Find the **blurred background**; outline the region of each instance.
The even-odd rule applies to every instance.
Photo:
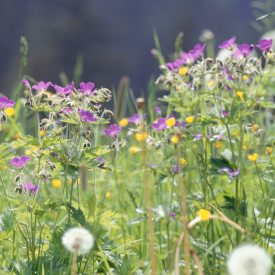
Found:
[[[76,65],[83,70],[78,81],[94,82],[97,87],[117,88],[120,80],[124,76],[128,76],[130,80],[130,85],[136,97],[140,96],[143,91],[146,95],[149,81],[152,75],[159,76],[159,64],[151,53],[151,49],[155,48],[153,29],[157,32],[162,51],[167,63],[174,50],[175,39],[180,31],[184,32],[183,45],[183,51],[189,51],[198,43],[202,43],[199,38],[204,29],[210,29],[215,35],[213,42],[216,53],[221,42],[236,35],[238,44],[244,43],[257,44],[262,33],[273,28],[273,20],[255,21],[255,17],[274,11],[275,7],[274,1],[263,0],[258,2],[247,0],[175,0],[171,1],[163,0],[152,1],[144,0],[77,0],[0,0],[0,92],[9,95],[16,82],[20,65],[20,36],[27,38],[28,46],[27,66],[23,72],[38,81],[50,81],[61,86],[60,73],[64,72],[71,82]]]

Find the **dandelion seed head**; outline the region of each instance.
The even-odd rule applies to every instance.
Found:
[[[69,229],[64,233],[64,234],[62,238],[62,243],[66,249],[73,253],[86,254],[93,248],[94,244],[94,238],[90,232],[86,229],[81,227],[77,227]]]
[[[227,262],[228,270],[230,275],[268,275],[272,264],[270,259],[265,250],[257,246],[249,244],[245,244],[234,249]]]

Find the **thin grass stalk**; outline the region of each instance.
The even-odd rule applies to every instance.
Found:
[[[142,143],[142,159],[143,167],[144,183],[145,187],[146,203],[147,208],[148,212],[148,224],[149,230],[150,248],[151,268],[152,273],[151,274],[155,275],[156,273],[155,253],[154,248],[154,230],[152,218],[151,205],[149,188],[148,181],[147,173],[146,160],[146,156],[145,141],[143,138]],[[142,123],[142,133],[144,133],[144,123]]]
[[[189,252],[190,254],[193,258],[198,268],[198,271],[199,275],[204,275],[204,273],[199,259],[194,249],[192,248],[190,248]]]

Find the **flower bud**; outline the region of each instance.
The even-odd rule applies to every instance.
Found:
[[[84,131],[80,131],[79,135],[80,133],[80,137],[81,136],[85,138],[86,138],[86,132]]]
[[[105,114],[109,117],[113,116],[113,112],[109,110],[106,110],[105,108]]]
[[[144,108],[144,100],[145,102],[144,98],[137,98],[136,101],[138,109],[140,110]]]
[[[255,103],[254,110],[258,110],[257,111],[260,109],[260,105],[261,106],[259,101],[258,101]]]
[[[14,183],[15,183],[19,182],[22,176],[22,173],[19,173],[14,179]]]
[[[91,147],[91,145],[89,141],[88,140],[84,140],[86,141],[83,143],[83,148]]]
[[[31,101],[29,100],[25,102],[24,106],[26,107],[30,107],[31,105]]]
[[[2,120],[5,122],[7,122],[7,118],[6,114],[3,113],[2,116]]]
[[[16,192],[14,193],[19,192],[19,194],[22,194],[22,187],[23,186],[20,185],[16,186],[14,192]]]
[[[97,101],[94,99],[90,99],[89,103],[90,101],[90,104],[94,105],[98,105]]]
[[[52,171],[57,168],[55,164],[53,163],[52,162],[49,166],[51,170]]]
[[[40,178],[45,179],[51,178],[51,176],[50,172],[44,169],[40,171],[42,172],[39,173]]]
[[[57,118],[57,116],[55,112],[51,112],[49,115],[49,119],[52,120]]]

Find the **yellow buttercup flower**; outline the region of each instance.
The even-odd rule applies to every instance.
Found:
[[[179,141],[180,140],[178,136],[176,135],[171,138],[172,143],[177,144]]]
[[[243,80],[245,80],[249,78],[247,75],[244,75],[243,78]]]
[[[8,168],[6,166],[2,166],[2,169],[7,170]]]
[[[5,110],[4,112],[7,114],[5,115],[11,116],[15,113],[15,109],[12,107],[10,107],[6,109]]]
[[[181,67],[179,71],[179,74],[182,75],[186,74],[188,72],[189,68],[185,66],[183,67]]]
[[[186,117],[187,124],[188,123],[192,123],[194,121],[194,117],[190,116],[191,117]]]
[[[208,220],[210,215],[210,211],[204,209],[200,209],[198,213],[198,215],[201,219],[202,221],[206,221]]]
[[[244,145],[243,144],[243,149],[247,150],[246,149],[248,148]]]
[[[214,80],[210,80],[208,83],[208,86],[213,87],[214,85]]]
[[[177,86],[177,88],[176,86],[177,90],[181,91],[181,86]]]
[[[182,165],[186,165],[187,163],[187,161],[185,159],[181,158],[180,157],[179,161]]]
[[[243,92],[239,91],[235,94],[237,94],[237,96],[239,96],[242,101],[243,99]]]
[[[46,91],[46,94],[50,96],[52,96],[52,93],[48,91]]]
[[[166,120],[166,124],[170,127],[173,127],[175,124],[175,118],[171,117],[173,118],[168,118],[170,119]]]
[[[16,133],[12,136],[16,139],[20,138],[20,135],[17,133]]]
[[[121,126],[125,127],[128,125],[128,121],[127,118],[124,118],[119,121],[119,125],[123,125]]]
[[[233,135],[236,136],[240,133],[237,132],[234,132]]]
[[[221,148],[223,145],[221,141],[219,141],[215,144],[215,148]]]
[[[253,131],[255,131],[259,129],[259,126],[256,124],[252,126],[251,129]]]
[[[40,130],[40,134],[42,138],[45,134],[45,131],[44,130]]]
[[[109,192],[106,193],[106,198],[109,199],[111,198],[111,193]]]
[[[142,133],[136,133],[136,135],[135,136],[138,141],[140,141],[145,140],[148,135],[148,133],[146,132]]]
[[[55,180],[52,180],[52,183],[55,188],[59,188],[62,184],[63,183],[59,180],[57,179],[53,179]]]
[[[271,154],[273,150],[273,148],[271,147],[266,147],[265,149],[265,153],[269,155],[271,155]]]
[[[30,155],[32,152],[32,150],[28,149],[26,151],[25,149],[25,154],[28,155]]]
[[[256,161],[258,157],[257,153],[252,154],[254,155],[249,155],[248,158],[250,161],[255,162],[256,162]]]
[[[129,148],[129,152],[133,154],[136,154],[139,150],[139,148],[135,146],[133,146]]]
[[[20,146],[15,146],[14,144],[13,148],[16,149],[20,148],[18,147]]]

